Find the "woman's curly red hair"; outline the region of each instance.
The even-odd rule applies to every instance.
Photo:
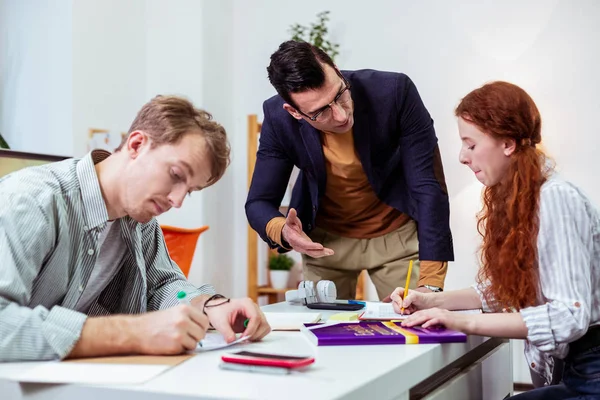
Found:
[[[522,88],[506,82],[493,82],[476,89],[463,98],[455,111],[456,115],[476,125],[479,129],[495,138],[514,139],[517,147],[511,157],[511,164],[507,173],[499,183],[485,188],[483,195],[483,208],[478,215],[478,229],[483,238],[481,253],[481,266],[478,276],[478,282],[490,282],[483,294],[490,305],[496,303],[496,312],[504,308],[518,310],[535,304],[539,288],[537,257],[537,240],[539,228],[539,207],[540,189],[547,177],[546,155],[535,146],[541,142],[541,116],[533,100]]]

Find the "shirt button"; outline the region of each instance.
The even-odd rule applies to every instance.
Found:
[[[575,302],[574,305],[574,306],[578,308],[582,305],[578,302]]]
[[[93,249],[89,249],[88,252],[89,255],[93,255],[94,254],[94,250]]]
[[[535,368],[536,364],[535,363],[531,363],[531,368]]]
[[[87,226],[83,226],[84,231],[85,230],[88,230],[88,227]]]
[[[83,292],[84,289],[82,285],[80,285],[79,288],[79,292]]]

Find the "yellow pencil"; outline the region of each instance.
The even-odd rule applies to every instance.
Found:
[[[413,260],[410,260],[410,261],[407,274],[406,282],[404,290],[403,300],[407,297],[409,289],[410,280],[412,269],[413,264]],[[404,312],[404,307],[402,307],[401,310],[401,314],[405,313]]]

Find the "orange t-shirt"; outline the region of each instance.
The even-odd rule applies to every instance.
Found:
[[[321,199],[316,218],[316,225],[325,230],[343,237],[356,238],[360,239],[379,237],[397,229],[410,220],[409,216],[384,203],[379,199],[371,186],[365,173],[354,145],[353,130],[342,134],[321,132],[321,142],[323,147],[327,176],[325,194]],[[422,261],[418,285],[430,284],[434,286],[443,287],[447,267],[447,263],[442,261]],[[269,221],[266,228],[268,236],[275,242],[281,245],[281,232],[285,223],[285,217],[276,217]]]
[[[322,132],[321,135],[327,175],[325,194],[321,199],[319,209],[316,218],[316,226],[341,236],[360,239],[378,237],[398,229],[411,219],[408,216],[382,202],[375,193],[368,180],[354,146],[353,130],[340,134]]]

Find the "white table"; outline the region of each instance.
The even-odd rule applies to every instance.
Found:
[[[427,392],[424,398],[429,400],[448,399],[502,399],[512,392],[512,367],[509,341],[470,336],[467,343],[419,345],[337,346],[315,347],[299,332],[273,332],[261,342],[239,345],[235,349],[299,355],[313,354],[317,361],[308,371],[284,376],[221,370],[218,366],[222,353],[231,352],[232,348],[200,354],[141,385],[104,386],[25,384],[0,379],[0,396],[1,400],[14,399],[40,400],[53,399],[69,400],[124,399],[136,400],[217,399],[288,399],[309,400],[332,399],[398,399],[421,398],[417,393]],[[265,312],[310,312],[303,306],[280,303],[262,308]],[[10,370],[29,368],[39,363],[22,364],[0,364],[0,373]],[[332,312],[322,311],[326,318]]]

